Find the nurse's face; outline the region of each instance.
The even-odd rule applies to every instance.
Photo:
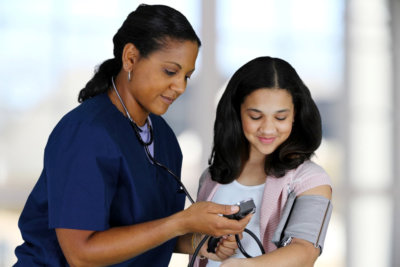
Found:
[[[188,41],[169,40],[165,46],[160,50],[154,52],[145,58],[141,57],[133,65],[131,75],[131,80],[128,84],[128,89],[137,105],[135,112],[141,112],[146,118],[150,112],[157,115],[163,115],[172,103],[185,91],[188,81],[195,69],[195,64],[198,53],[198,45],[196,42]]]

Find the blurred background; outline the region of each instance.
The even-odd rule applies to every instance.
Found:
[[[334,209],[324,252],[317,262],[317,267],[377,267],[400,266],[400,205],[399,188],[400,160],[399,79],[400,57],[400,0],[392,0],[177,0],[153,1],[117,0],[113,1],[97,0],[0,0],[0,267],[11,266],[16,260],[13,251],[22,241],[17,225],[18,217],[31,190],[41,172],[44,148],[51,130],[63,115],[78,104],[77,97],[79,91],[93,75],[94,67],[112,56],[112,38],[128,14],[141,3],[170,5],[186,15],[203,42],[195,72],[184,95],[172,106],[165,116],[177,135],[184,154],[182,178],[192,195],[196,194],[198,177],[206,167],[211,148],[214,116],[217,101],[228,80],[239,67],[253,58],[266,55],[283,58],[293,65],[310,89],[322,114],[324,135],[322,144],[314,159],[330,173],[334,186]],[[187,266],[187,256],[174,254],[170,266]]]

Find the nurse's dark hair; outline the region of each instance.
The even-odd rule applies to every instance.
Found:
[[[105,61],[99,66],[96,69],[93,77],[79,93],[78,101],[82,102],[92,97],[105,92],[111,87],[111,78],[117,75],[122,67],[122,54],[124,46],[128,43],[134,44],[139,51],[141,57],[148,57],[151,53],[163,48],[169,40],[188,41],[193,41],[197,43],[200,48],[201,42],[188,20],[182,13],[170,7],[163,5],[151,5],[141,4],[135,11],[131,12],[113,38],[114,49],[113,50],[114,57]]]
[[[242,104],[247,96],[257,89],[283,89],[291,94],[294,106],[294,120],[292,130],[287,140],[280,145],[274,152],[266,157],[264,169],[266,174],[279,178],[283,176],[287,171],[297,167],[312,156],[321,143],[322,135],[321,117],[318,109],[308,89],[292,66],[281,58],[259,57],[250,61],[237,70],[229,81],[217,107],[214,129],[213,147],[209,161],[209,170],[213,180],[223,184],[230,183],[239,176],[245,163],[249,157],[249,143],[245,137],[242,128],[240,109]]]

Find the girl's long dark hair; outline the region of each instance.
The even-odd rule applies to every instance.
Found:
[[[237,70],[230,80],[218,104],[214,128],[214,136],[212,152],[209,161],[209,169],[213,180],[223,184],[230,183],[239,176],[242,169],[249,156],[249,143],[243,133],[240,112],[240,107],[246,97],[254,91],[261,88],[270,89],[281,89],[286,90],[292,95],[295,113],[293,128],[287,140],[283,143],[271,154],[267,156],[264,169],[266,174],[281,178],[287,171],[295,168],[311,157],[320,144],[322,137],[322,130],[320,113],[312,98],[309,90],[302,81],[293,67],[282,59],[267,57],[260,57],[250,61]]]
[[[141,57],[146,57],[151,53],[160,49],[169,40],[195,41],[200,48],[201,42],[191,25],[184,15],[178,11],[170,7],[162,5],[151,5],[141,4],[136,10],[130,13],[118,31],[113,38],[114,48],[113,50],[114,58],[106,60],[96,69],[93,77],[80,92],[77,101],[82,102],[89,98],[105,92],[111,87],[111,78],[117,75],[122,67],[122,54],[124,46],[128,43],[134,44],[139,51]]]

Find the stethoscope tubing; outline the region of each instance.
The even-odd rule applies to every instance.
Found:
[[[149,152],[149,147],[153,142],[153,130],[149,122],[147,122],[150,135],[149,141],[145,142],[142,138],[140,134],[140,129],[133,120],[130,115],[116,87],[114,82],[114,78],[111,79],[113,87],[128,118],[136,136],[139,142],[144,148],[145,152],[152,163],[160,167],[165,170],[174,177],[174,178],[178,183],[188,199],[193,204],[195,203],[193,199],[179,177],[171,170],[163,164],[157,161],[153,155]],[[209,236],[207,234],[201,241],[198,245],[194,253],[191,261],[188,266],[193,266],[195,259],[204,243],[205,243]],[[246,257],[250,258],[251,256],[247,254],[243,247],[241,243],[238,235],[236,233],[235,238],[237,243],[240,250]],[[265,254],[263,247],[259,239],[249,230],[245,229],[244,231],[250,234],[257,242],[263,254]]]

